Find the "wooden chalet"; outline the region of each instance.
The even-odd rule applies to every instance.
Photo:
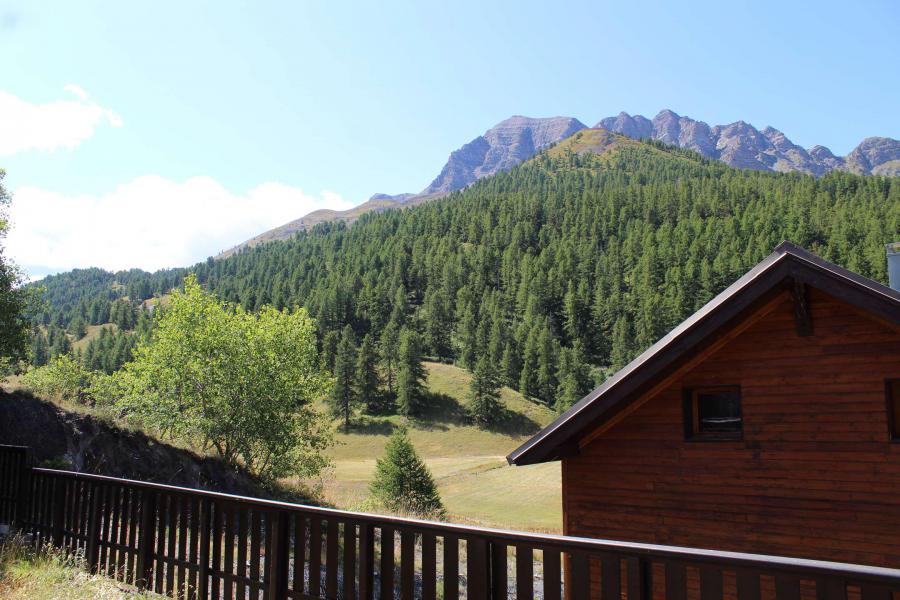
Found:
[[[900,292],[827,262],[791,243],[782,243],[772,254],[509,456],[509,463],[522,466],[561,459],[565,535],[789,556],[900,568]]]

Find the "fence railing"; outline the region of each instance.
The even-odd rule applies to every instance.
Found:
[[[731,597],[740,600],[845,600],[891,600],[894,593],[900,599],[900,570],[829,562],[490,529],[314,507],[79,473],[29,467],[7,457],[23,450],[0,446],[0,498],[14,498],[16,508],[2,513],[36,544],[49,543],[83,553],[92,571],[178,598],[221,599],[402,598],[487,600],[513,598],[632,600],[717,600]]]
[[[30,448],[22,446],[6,446],[0,445],[0,525],[7,525],[15,521],[17,508],[24,503],[19,495],[26,487],[25,479],[31,466]]]

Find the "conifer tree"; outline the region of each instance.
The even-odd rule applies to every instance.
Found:
[[[375,476],[369,487],[371,495],[391,511],[406,512],[426,516],[441,516],[445,511],[432,475],[422,459],[418,455],[404,430],[398,430],[388,439],[383,457],[377,460]]]
[[[30,363],[35,367],[40,367],[46,364],[50,358],[50,347],[46,337],[42,331],[36,330],[33,335],[31,349]]]
[[[506,384],[513,388],[518,388],[521,371],[520,355],[515,346],[513,341],[508,341],[504,349],[501,361],[501,372]]]
[[[54,357],[70,353],[72,349],[71,342],[63,329],[59,328],[53,328],[51,336],[50,356]]]
[[[460,292],[460,296],[457,311],[459,318],[456,329],[456,336],[459,349],[458,353],[459,361],[463,367],[473,368],[477,357],[477,321],[472,301],[469,299],[468,288],[463,288]]]
[[[425,312],[425,341],[432,355],[439,359],[451,358],[452,353],[451,342],[452,320],[446,295],[443,289],[436,289],[426,293],[423,305]]]
[[[86,326],[85,321],[83,317],[79,315],[73,321],[71,325],[71,330],[76,340],[81,340],[86,334]]]
[[[350,419],[356,399],[355,380],[356,358],[355,336],[351,327],[347,325],[342,331],[335,355],[334,366],[334,371],[335,382],[329,397],[331,404],[332,414],[342,418],[346,429],[350,427]]]
[[[400,332],[397,326],[393,323],[388,323],[383,330],[380,340],[380,355],[385,381],[387,385],[389,395],[393,396],[396,386],[397,373],[399,357],[399,336]]]
[[[322,358],[325,368],[329,371],[334,372],[336,354],[340,339],[340,332],[333,330],[329,330],[322,336]]]
[[[620,369],[628,362],[632,353],[632,330],[628,319],[622,314],[615,322],[612,332],[612,352],[610,358],[611,366],[615,369]]]
[[[558,344],[553,335],[548,322],[545,322],[538,339],[538,361],[537,384],[537,396],[547,403],[552,405],[557,386],[556,374],[558,366]]]
[[[387,412],[387,400],[381,390],[381,379],[378,372],[377,365],[378,358],[373,339],[371,334],[366,334],[360,344],[357,356],[355,370],[356,400],[365,407],[366,412],[373,414],[382,414]]]
[[[537,374],[539,359],[539,350],[537,328],[533,327],[529,332],[525,344],[524,355],[520,372],[520,376],[518,384],[518,389],[523,395],[534,397],[539,394],[539,387],[537,378]]]
[[[390,321],[400,327],[402,327],[406,322],[410,309],[409,302],[405,288],[401,284],[395,291],[392,311]]]
[[[481,426],[488,426],[496,424],[502,413],[502,405],[500,399],[500,393],[501,385],[496,366],[486,353],[478,360],[470,386],[469,399],[469,412],[473,420]]]
[[[408,328],[404,328],[400,334],[397,381],[397,401],[401,413],[408,416],[419,416],[423,413],[425,396],[424,384],[426,373],[422,363],[423,358],[420,338],[416,332]]]
[[[492,322],[489,339],[486,350],[487,355],[495,366],[499,366],[502,361],[505,348],[505,343],[503,332],[499,318],[495,317]]]
[[[591,380],[589,366],[586,362],[583,349],[578,341],[572,348],[563,348],[560,352],[559,365],[557,378],[559,382],[556,395],[555,408],[560,413],[565,411],[589,392],[593,384]]]

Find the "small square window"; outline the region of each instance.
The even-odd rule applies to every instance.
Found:
[[[741,396],[739,386],[718,386],[685,390],[685,433],[687,439],[708,440],[740,440],[742,436],[742,424]]]
[[[886,381],[886,394],[888,410],[888,419],[890,436],[892,441],[900,441],[900,379],[891,379]]]

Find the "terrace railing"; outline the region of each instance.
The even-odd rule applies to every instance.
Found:
[[[219,599],[402,598],[487,600],[513,598],[632,600],[666,599],[808,600],[891,600],[900,597],[900,570],[820,561],[499,530],[329,509],[65,471],[33,468],[8,457],[25,450],[0,446],[0,513],[36,544],[48,543],[82,553],[91,570],[157,592],[181,598]],[[9,498],[16,504],[11,512],[7,507]]]

